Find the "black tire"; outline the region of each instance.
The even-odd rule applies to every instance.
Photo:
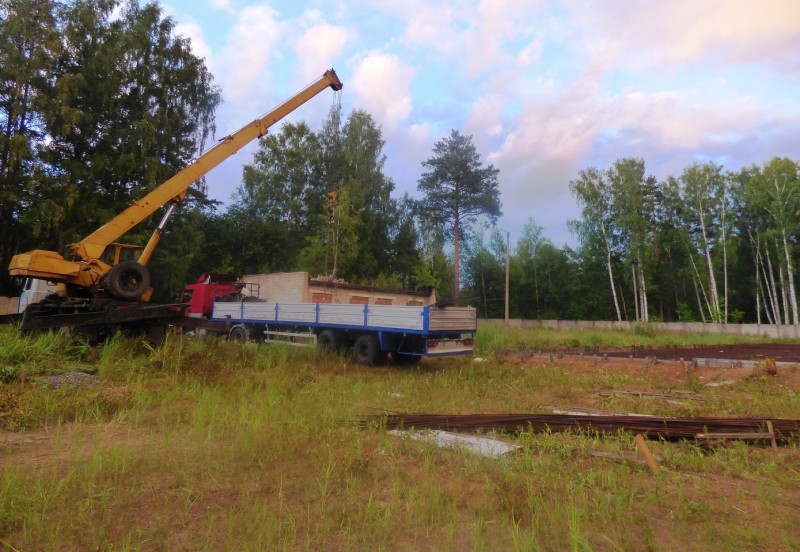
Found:
[[[393,362],[398,365],[414,365],[419,363],[422,357],[419,355],[407,354],[403,353],[393,352],[392,354]]]
[[[382,364],[386,361],[387,353],[381,352],[379,343],[376,337],[371,335],[361,335],[356,340],[353,349],[353,356],[355,361],[360,364],[367,366]]]
[[[138,300],[141,296],[150,286],[150,274],[148,268],[134,261],[126,261],[116,265],[108,272],[104,278],[104,285],[108,293],[115,298],[128,301],[133,301]]]
[[[234,326],[229,333],[229,341],[237,343],[246,343],[250,338],[248,330],[242,326]]]
[[[320,332],[317,337],[317,343],[318,347],[330,352],[335,352],[339,350],[343,344],[339,334],[335,330],[325,329]]]

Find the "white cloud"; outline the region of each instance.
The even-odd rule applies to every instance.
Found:
[[[643,2],[636,0],[618,0],[612,3],[599,3],[585,0],[573,4],[572,16],[577,24],[574,30],[576,38],[588,36],[599,37],[614,47],[615,54],[621,62],[632,63],[638,67],[653,67],[674,66],[703,59],[710,56],[729,62],[789,63],[798,68],[797,46],[800,41],[800,3],[792,0],[722,0],[699,2],[688,0],[665,2]]]
[[[267,95],[274,86],[270,87],[269,71],[272,59],[278,55],[279,40],[282,35],[283,25],[274,9],[266,5],[252,5],[241,10],[234,26],[227,35],[227,41],[220,55],[218,64],[219,80],[222,86],[225,100],[237,106],[250,108],[263,103],[262,97]]]
[[[501,168],[501,180],[507,183],[504,190],[514,202],[524,201],[527,194],[541,199],[555,197],[564,192],[568,181],[575,176],[577,169],[590,165],[591,159],[604,158],[601,164],[605,166],[617,158],[632,156],[662,160],[665,155],[679,155],[685,151],[703,152],[735,147],[736,143],[755,138],[760,126],[770,118],[770,108],[751,98],[738,96],[705,98],[693,89],[647,93],[632,89],[615,96],[597,90],[597,84],[588,77],[547,97],[531,96],[525,101],[521,111],[509,123],[509,129],[500,146],[486,158]],[[484,101],[476,104],[477,109],[488,103]],[[478,110],[490,112],[489,107]]]
[[[213,73],[214,69],[212,51],[204,35],[203,29],[197,22],[176,23],[175,30],[175,34],[181,36],[190,40],[192,52],[198,57],[205,59],[208,68]]]
[[[408,130],[409,137],[417,144],[425,144],[426,146],[431,139],[431,132],[432,132],[430,123],[426,122],[422,123],[416,123],[411,125]]]
[[[506,104],[506,98],[499,94],[491,94],[478,99],[473,103],[471,111],[466,121],[466,126],[470,134],[483,134],[494,137],[502,134],[504,129],[502,122],[503,110]]]
[[[405,21],[405,28],[402,38],[404,44],[411,47],[425,49],[430,49],[442,55],[453,55],[457,53],[462,39],[456,25],[454,9],[446,3],[427,2],[423,1],[409,2],[403,6],[402,17]]]
[[[537,62],[541,59],[542,53],[542,43],[540,38],[538,38],[531,42],[518,54],[516,59],[518,64],[524,67]]]
[[[352,33],[343,27],[331,25],[326,23],[319,23],[305,30],[298,38],[295,44],[295,50],[299,65],[298,72],[304,83],[319,76],[332,65],[332,61],[341,54],[351,37]]]
[[[401,60],[398,56],[384,53],[374,52],[359,60],[356,64],[351,77],[352,87],[357,97],[356,105],[365,109],[372,114],[381,125],[394,129],[407,120],[413,108],[409,87],[415,75],[415,71]]]
[[[673,0],[669,2],[562,0],[350,0],[307,9],[278,0],[227,13],[209,9],[219,27],[192,24],[202,18],[188,0],[169,0],[183,5],[189,21],[178,26],[181,34],[191,38],[195,52],[213,62],[226,103],[220,111],[219,128],[229,130],[332,65],[344,80],[343,109],[364,108],[382,125],[389,168],[399,190],[413,190],[424,159],[430,157],[433,143],[454,128],[472,136],[484,162],[499,166],[505,216],[512,231],[530,215],[547,228],[561,227],[570,214],[568,183],[585,166],[605,167],[619,157],[643,156],[650,171],[674,174],[696,159],[714,158],[733,169],[777,155],[795,156],[800,130],[800,108],[791,85],[800,75],[800,0]],[[322,119],[322,99],[296,115],[314,123]],[[208,0],[224,10],[231,0]],[[225,48],[208,50],[224,37]]]
[[[231,10],[231,0],[209,0],[210,5],[215,8],[222,10],[229,11]]]

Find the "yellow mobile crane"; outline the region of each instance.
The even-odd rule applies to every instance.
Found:
[[[256,138],[265,135],[271,126],[328,87],[336,91],[341,90],[343,86],[334,70],[330,69],[310,85],[265,115],[222,139],[212,148],[192,161],[187,167],[140,199],[135,201],[123,212],[82,240],[70,246],[71,258],[67,259],[54,251],[36,250],[16,255],[12,258],[9,269],[11,275],[47,280],[58,284],[58,294],[64,297],[109,297],[126,301],[149,301],[152,292],[148,264],[170,217],[179,203],[185,196],[189,187],[226,159]],[[119,243],[115,241],[167,203],[170,204],[161,221],[144,247]]]

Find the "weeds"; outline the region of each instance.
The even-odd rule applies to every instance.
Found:
[[[796,374],[780,369],[777,375],[743,379],[734,385],[710,389],[688,375],[681,383],[661,381],[651,373],[622,373],[559,363],[510,364],[491,354],[508,347],[632,344],[673,339],[639,332],[506,332],[482,328],[477,338],[489,360],[474,364],[469,357],[426,361],[412,369],[354,367],[348,359],[284,346],[232,345],[218,340],[171,337],[157,349],[120,336],[92,349],[61,334],[31,339],[12,338],[0,328],[0,363],[16,367],[12,379],[0,385],[0,424],[6,432],[0,447],[0,547],[23,550],[98,549],[205,549],[209,550],[338,549],[488,550],[797,549],[798,443],[778,452],[736,442],[709,451],[691,443],[650,443],[654,453],[664,457],[664,469],[657,480],[645,468],[590,456],[593,449],[636,456],[631,436],[584,433],[496,435],[523,446],[519,453],[495,460],[390,437],[380,428],[362,429],[354,422],[361,415],[387,410],[448,413],[536,411],[543,405],[570,405],[661,413],[686,412],[686,406],[593,395],[597,389],[695,390],[707,399],[690,407],[698,415],[759,413],[777,417],[800,417],[800,388]],[[52,390],[36,378],[78,366],[97,372],[102,381],[94,387]]]

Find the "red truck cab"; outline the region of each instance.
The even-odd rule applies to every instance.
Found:
[[[214,301],[241,301],[243,297],[252,295],[252,291],[237,275],[212,273],[203,273],[195,283],[186,285],[181,293],[181,303],[189,304],[185,312],[187,316],[196,317],[211,317]]]

